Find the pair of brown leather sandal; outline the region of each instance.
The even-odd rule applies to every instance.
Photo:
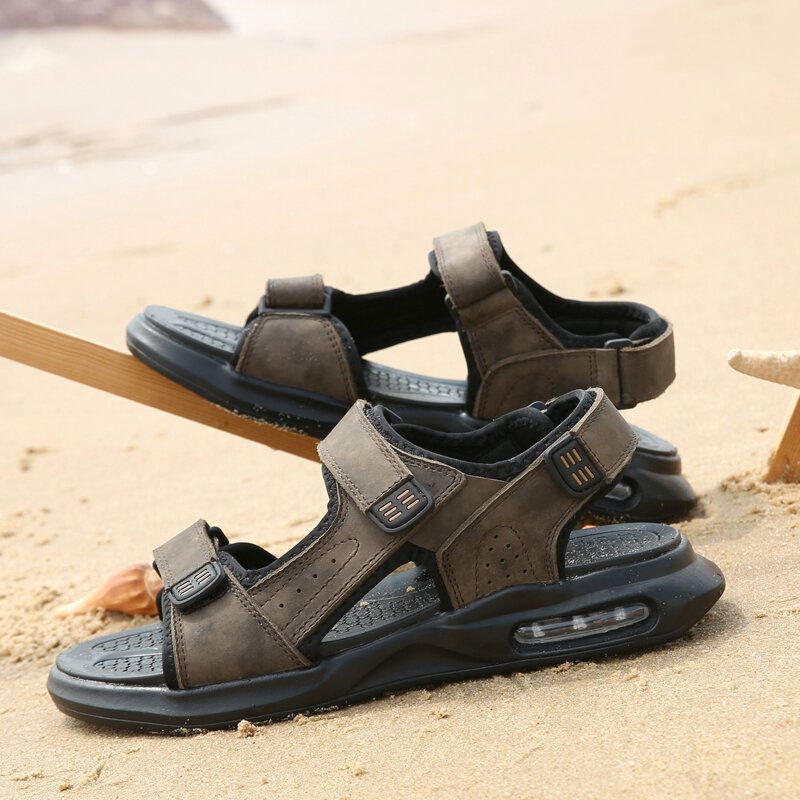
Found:
[[[508,256],[498,234],[480,224],[435,239],[428,275],[417,284],[356,296],[325,286],[320,276],[268,280],[265,294],[243,328],[160,306],[149,307],[129,324],[127,338],[132,353],[159,372],[218,405],[259,420],[319,437],[325,436],[358,398],[389,406],[406,421],[448,431],[473,430],[505,412],[579,388],[601,387],[618,408],[629,408],[660,395],[675,378],[672,325],[652,309],[634,302],[585,302],[560,298],[533,281]],[[669,521],[684,518],[697,500],[682,472],[677,448],[658,436],[637,428],[638,443],[630,467],[609,494],[595,498],[590,507],[595,518],[605,521]],[[467,379],[458,382],[399,370],[363,358],[372,351],[445,331],[458,331],[467,367]]]
[[[221,530],[199,521],[155,552],[155,563],[164,581],[159,624],[82,643],[61,654],[50,674],[48,688],[58,707],[70,715],[119,726],[158,730],[222,727],[325,708],[420,683],[528,669],[568,659],[594,658],[676,639],[705,614],[723,592],[724,578],[673,528],[653,522],[628,522],[574,531],[576,521],[618,485],[643,445],[611,401],[629,405],[661,390],[671,379],[671,329],[655,312],[634,304],[585,304],[556,298],[535,285],[508,260],[497,240],[479,226],[437,240],[431,276],[420,283],[389,294],[354,297],[326,289],[319,280],[274,282],[244,331],[210,322],[202,339],[197,317],[150,310],[129,329],[133,348],[163,357],[158,368],[191,385],[225,389],[230,408],[255,387],[264,394],[263,417],[283,411],[297,428],[329,420],[316,412],[324,404],[332,414],[336,390],[367,394],[364,382],[371,365],[355,358],[355,342],[390,343],[416,329],[459,327],[470,364],[470,378],[444,414],[435,401],[405,397],[419,375],[403,383],[402,415],[374,402],[356,400],[318,447],[330,503],[326,514],[310,534],[279,558],[254,545],[228,542]],[[518,382],[564,390],[562,381],[608,385],[571,391],[554,400],[525,405],[518,401]],[[325,381],[325,394],[305,387],[315,372],[290,366],[302,339]],[[161,338],[214,362],[182,362],[179,350],[155,347]],[[397,292],[415,300],[396,312]],[[386,315],[366,311],[386,299]],[[553,378],[536,372],[545,363]]]

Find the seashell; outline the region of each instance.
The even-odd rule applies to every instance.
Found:
[[[74,602],[59,606],[55,610],[56,616],[65,617],[87,613],[96,609],[102,609],[136,615],[157,615],[156,597],[163,584],[157,572],[148,564],[134,564],[123,569],[110,576],[102,585]]]
[[[763,380],[800,388],[800,351],[795,350],[779,351],[763,351],[731,350],[728,355],[728,362],[732,368],[740,372]]]

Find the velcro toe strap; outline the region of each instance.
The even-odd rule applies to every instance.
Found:
[[[224,534],[201,520],[154,551],[156,565],[164,581],[165,669],[170,685],[182,689],[247,678],[309,665],[307,661],[281,634],[253,602],[234,574],[218,559],[218,547],[227,543]]]
[[[224,574],[217,557],[219,546],[228,543],[223,534],[217,529],[212,529],[205,520],[199,520],[191,526],[154,551],[155,565],[164,582],[164,590],[174,606],[188,610],[206,599],[219,588],[224,581]]]
[[[325,288],[323,279],[320,273],[308,276],[300,276],[285,278],[274,278],[267,281],[265,292],[265,302],[268,307],[273,308],[315,309],[323,308],[325,300]]]

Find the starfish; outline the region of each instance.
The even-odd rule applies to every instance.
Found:
[[[789,386],[800,389],[800,350],[772,351],[731,350],[728,354],[728,362],[732,368],[742,373],[764,380]]]
[[[732,368],[742,373],[764,380],[789,386],[800,389],[800,351],[765,351],[731,350],[728,355],[728,362]],[[764,479],[768,482],[782,481],[800,483],[800,398],[798,398],[776,448],[770,457],[767,472]]]

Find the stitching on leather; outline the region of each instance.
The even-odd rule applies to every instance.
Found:
[[[448,584],[452,590],[458,606],[464,605],[464,599],[458,583],[456,579],[449,554],[443,554],[442,561],[444,565],[448,580]]]
[[[184,632],[180,612],[171,606],[170,612],[171,626],[173,630],[173,642],[177,653],[180,672],[178,676],[179,684],[183,689],[189,686],[189,681],[188,664],[186,660]]]
[[[316,624],[327,612],[333,606],[355,586],[359,583],[364,574],[370,570],[375,564],[381,562],[387,553],[400,547],[407,540],[408,536],[398,537],[390,541],[360,568],[349,580],[345,581],[339,589],[298,631],[296,637],[299,642]]]
[[[500,508],[524,486],[527,486],[531,479],[541,470],[545,470],[543,458],[540,456],[511,483],[487,500],[487,505],[479,514],[472,519],[468,527],[455,531],[453,537],[446,542],[445,549],[448,553],[457,542],[470,530],[481,523],[490,513]]]
[[[339,464],[333,455],[329,447],[324,447],[320,445],[320,454],[324,456],[324,462],[331,470],[334,474],[337,480],[341,482],[346,488],[348,488],[358,502],[365,507],[370,505],[357,486],[349,477]]]
[[[487,371],[487,363],[478,329],[465,325],[470,343],[472,346],[473,354],[478,365],[482,377]]]
[[[186,536],[189,540],[184,547],[189,548],[197,545],[201,552],[206,555],[208,560],[214,558],[216,554],[205,527],[197,522],[172,538],[180,539]],[[158,565],[164,585],[170,589],[176,581],[175,574],[171,567],[171,553],[165,549],[167,545],[163,545],[154,551],[154,557]]]
[[[452,275],[449,264],[447,262],[446,256],[441,243],[441,237],[434,238],[434,249],[440,274],[446,290],[450,297],[456,307],[460,306],[459,292],[459,288],[454,280],[451,284],[450,279]]]
[[[504,283],[499,266],[493,251],[489,245],[485,228],[481,223],[473,227],[473,232],[477,240],[479,253],[486,269],[490,279],[498,278],[503,283]]]
[[[335,579],[356,556],[360,547],[358,540],[350,537],[339,542],[332,542],[324,549],[318,551],[315,555],[319,558],[335,550],[348,542],[353,542],[355,545],[355,549],[351,551],[338,569],[330,575],[328,579],[324,582],[316,592],[305,599],[305,605],[297,610],[293,616],[288,621],[285,627],[289,628],[315,598],[326,589],[329,584]]]
[[[408,471],[396,453],[377,432],[364,415],[362,408],[358,408],[357,419],[359,424],[384,456],[389,467],[394,472],[396,481],[407,480],[409,476]],[[394,487],[390,486],[387,490],[381,491],[373,498],[366,503],[370,505]]]
[[[591,354],[587,352],[549,350],[551,351],[534,351],[513,356],[496,363],[485,377],[479,389],[474,412],[477,416],[493,416],[497,414],[497,408],[502,407],[502,402],[493,395],[502,390],[502,385],[498,386],[497,379],[502,377],[508,368],[523,364],[527,361],[539,359],[547,360],[554,355],[562,356],[569,353],[571,358],[579,357],[590,361],[589,369],[591,373]],[[553,377],[550,375],[556,371],[552,368],[547,370],[547,376],[543,381],[547,389],[541,392],[541,397],[551,397],[555,394]]]
[[[501,314],[473,327],[477,331],[500,319],[510,313],[512,313],[528,328],[533,332],[538,342],[546,346],[543,351],[530,350],[524,352],[547,352],[549,349],[557,352],[570,352],[556,338],[549,335],[545,328],[533,317],[522,306],[519,300],[507,287],[505,291],[511,295],[515,302],[514,306]]]
[[[247,369],[255,344],[266,321],[264,317],[255,321],[251,329],[248,333],[245,341],[239,361],[236,366],[236,370],[241,374],[248,375]]]
[[[411,455],[402,450],[398,450],[404,461],[412,463],[424,468],[447,475],[451,478],[450,484],[435,497],[435,504],[442,504],[463,485],[465,479],[462,473]],[[453,573],[452,568],[445,552],[440,548],[441,557],[437,558],[444,571],[448,586],[453,592],[455,598],[459,604],[463,604],[463,599]],[[413,530],[410,536],[413,540]]]
[[[361,407],[356,406],[348,413],[354,415],[361,430],[366,433],[371,442],[377,447],[386,464],[394,474],[395,480],[388,486],[377,491],[374,497],[366,497],[338,462],[329,446],[322,442],[319,447],[320,454],[339,482],[348,488],[359,504],[365,508],[369,506],[393,488],[400,482],[410,477],[402,462],[394,451],[375,430],[366,418]]]
[[[296,633],[296,640],[300,642],[327,612],[334,605],[357,585],[361,579],[376,563],[380,563],[388,553],[399,548],[413,536],[413,528],[401,536],[394,537],[370,559],[358,569],[350,579],[345,581],[336,593],[311,617],[306,622]],[[447,469],[438,465],[432,465],[425,461],[399,451],[404,456],[420,465],[451,476],[451,482],[445,490],[436,496],[436,500],[441,503],[461,484],[459,472],[454,474]]]
[[[447,292],[450,296],[456,308],[462,306],[463,297],[456,272],[447,261],[446,254],[442,244],[442,237],[435,237],[434,242],[434,248],[440,273]],[[499,280],[500,284],[499,288],[502,288],[503,280],[497,263],[493,253],[489,247],[484,226],[479,223],[463,231],[453,232],[457,234],[471,232],[475,236],[477,243],[477,252],[480,260],[485,268],[490,281]],[[463,273],[468,274],[472,271],[468,268]],[[489,258],[487,256],[486,247],[488,249]]]
[[[336,518],[329,529],[300,553],[278,573],[270,573],[251,589],[250,596],[254,599],[266,593],[266,598],[258,605],[263,606],[274,598],[298,572],[304,571],[307,567],[308,554],[315,553],[318,546],[324,546],[330,538],[336,535],[343,526],[349,514],[349,504],[339,497],[339,510]]]
[[[533,333],[535,341],[544,347],[538,350],[530,349],[516,355],[536,354],[553,351],[558,353],[569,352],[558,342],[546,336],[538,322],[519,305],[519,300],[514,298],[517,305],[478,324],[467,324],[462,321],[468,333],[468,337],[472,345],[474,354],[479,363],[482,375],[486,370],[488,363],[481,340],[485,328],[498,322],[508,315],[512,315]],[[495,332],[490,331],[489,342],[493,344],[496,340]],[[494,358],[491,366],[503,359]],[[510,290],[504,289],[511,294]]]
[[[242,374],[251,376],[248,370],[252,355],[260,343],[261,339],[261,334],[268,322],[277,320],[294,319],[308,320],[314,323],[322,325],[322,329],[338,366],[346,401],[353,402],[357,397],[357,392],[354,381],[341,345],[341,341],[332,324],[329,320],[311,314],[299,312],[285,312],[279,311],[267,315],[263,315],[254,322],[252,330],[248,332],[236,370]],[[299,387],[314,391],[319,391],[317,387]],[[327,388],[322,394],[328,394]],[[294,384],[285,384],[291,386]]]
[[[624,373],[631,377],[642,371],[641,362],[650,359],[657,359],[662,352],[674,350],[674,338],[672,325],[668,324],[667,330],[653,341],[641,347],[625,348],[619,351],[618,364],[620,379],[620,396],[625,404],[632,402],[641,402],[659,396],[675,378],[674,365],[668,380],[664,380],[663,370],[657,371],[655,376],[660,379],[655,384],[655,388],[641,392],[637,386],[637,391],[623,391],[623,371],[622,367],[623,359],[627,366]],[[647,378],[654,377],[652,373]]]
[[[272,307],[274,299],[274,279],[270,278],[267,282],[265,289],[265,297],[266,305]]]
[[[402,463],[394,451],[378,433],[365,417],[362,409],[360,409],[357,418],[359,423],[379,449],[386,457],[390,467],[395,473],[397,478],[407,478],[407,470],[403,468]]]
[[[317,293],[317,297],[315,297],[315,302],[318,302],[321,306],[324,302],[324,288],[325,290],[324,280],[322,275],[318,273],[313,275],[313,287]]]
[[[225,571],[228,577],[230,588],[234,596],[247,613],[251,615],[262,629],[267,633],[271,641],[278,645],[291,662],[304,666],[308,665],[308,661],[302,657],[286,642],[272,623],[256,608],[251,603],[245,592],[238,586],[232,574],[226,567]]]
[[[340,376],[343,380],[345,392],[348,399],[352,402],[357,399],[357,394],[351,373],[341,347],[341,341],[337,334],[333,325],[327,320],[321,319],[326,334],[339,366]]]
[[[194,535],[201,550],[205,552],[206,557],[210,560],[216,557],[216,552],[211,542],[207,527],[197,523],[192,526]]]
[[[251,597],[260,599],[258,604],[262,607],[275,598],[294,578],[298,573],[306,571],[315,560],[339,544],[330,542],[345,526],[351,510],[351,505],[345,501],[340,501],[340,511],[334,523],[323,535],[297,556],[295,560],[277,575],[267,577],[251,591]],[[294,641],[301,641],[307,634],[332,607],[358,583],[366,572],[386,557],[387,552],[398,548],[413,535],[413,528],[404,536],[394,537],[348,579],[344,581],[337,591],[321,605],[297,631],[293,637]],[[405,458],[422,467],[450,476],[450,484],[434,497],[440,503],[447,499],[461,484],[461,474],[437,464],[433,464],[400,451],[396,454],[393,447],[391,455],[402,462]],[[307,609],[307,605],[297,612],[286,625],[287,629],[303,611]],[[327,586],[341,571],[337,571],[325,584]],[[348,563],[356,556],[357,551],[348,559]]]
[[[321,275],[316,274],[309,276],[300,276],[268,279],[265,294],[266,304],[271,307],[278,308],[304,307],[306,301],[309,307],[314,307],[315,303],[321,305],[324,300],[324,285]],[[301,294],[301,301],[295,305],[288,302],[285,293],[291,294],[293,287]],[[281,297],[281,289],[285,291]]]
[[[162,582],[168,587],[173,585],[174,579],[171,568],[170,569],[168,556],[164,552],[164,546],[157,548],[154,552],[154,558],[157,563],[158,568],[162,578]],[[163,564],[160,554],[164,554]]]
[[[456,470],[447,468],[441,465],[426,461],[400,450],[397,450],[401,455],[402,460],[415,464],[423,468],[446,475],[450,478],[450,483],[434,498],[436,503],[441,503],[447,500],[463,482],[464,478],[462,474]]]
[[[545,556],[550,574],[557,580],[558,576],[557,566],[553,552],[556,539],[563,529],[566,523],[584,503],[584,499],[579,499],[569,504],[559,519],[551,528],[546,539],[546,545]]]

